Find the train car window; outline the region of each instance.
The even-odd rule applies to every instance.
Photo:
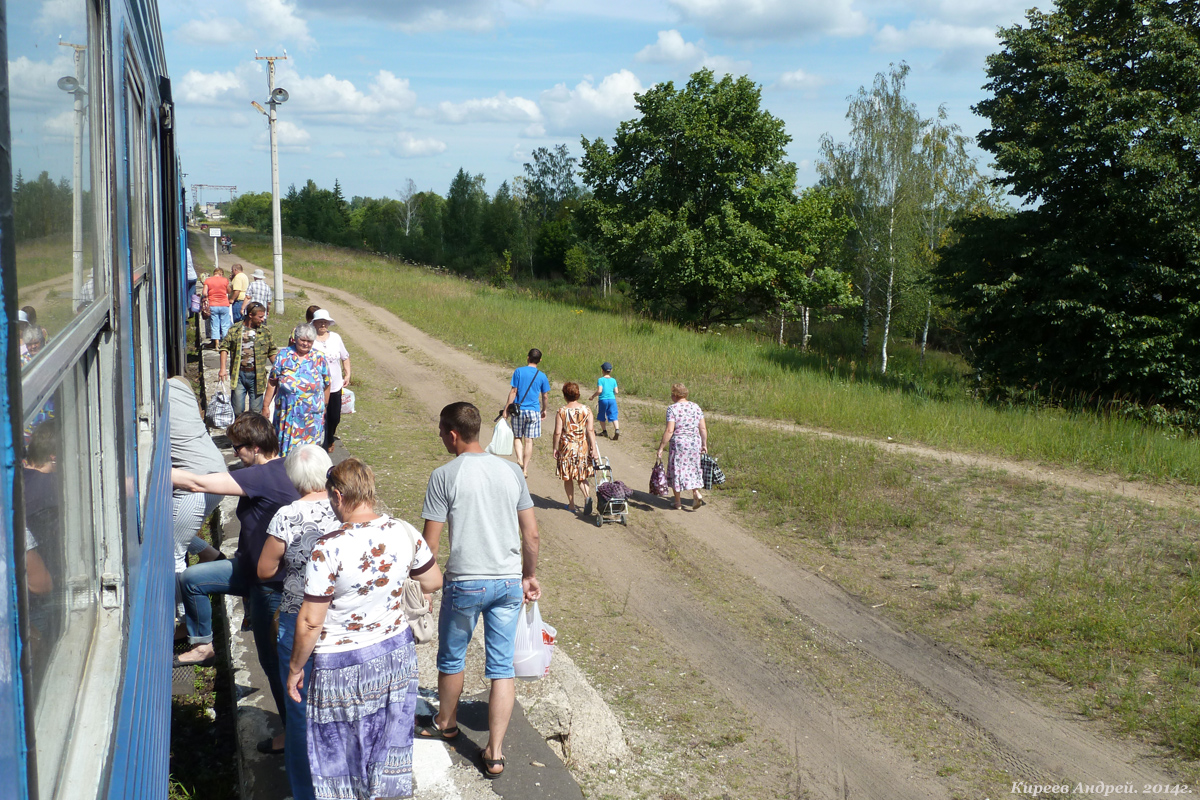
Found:
[[[98,540],[94,496],[92,459],[97,445],[91,416],[97,404],[96,358],[93,354],[79,361],[47,399],[25,408],[23,477],[25,504],[25,587],[29,612],[26,638],[33,691],[34,735],[40,798],[54,798],[64,758],[71,741],[75,713],[84,699],[78,697],[96,632],[98,599]]]
[[[135,283],[145,276],[148,268],[151,250],[150,201],[150,191],[148,163],[147,121],[145,113],[145,90],[132,58],[127,56],[129,66],[125,75],[126,93],[126,130],[130,236],[133,278]]]
[[[53,3],[9,3],[8,16],[9,78],[12,139],[14,221],[22,361],[31,363],[101,295],[108,283],[97,252],[91,82],[99,73],[99,38],[89,25],[89,3],[84,0],[57,0]]]

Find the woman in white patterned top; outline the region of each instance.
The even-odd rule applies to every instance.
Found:
[[[299,500],[279,509],[271,520],[258,566],[259,577],[267,581],[279,572],[281,564],[286,565],[283,595],[279,609],[277,647],[282,680],[286,683],[292,651],[297,617],[303,601],[304,571],[314,545],[325,534],[337,529],[341,524],[332,510],[325,487],[325,478],[333,463],[326,451],[317,445],[307,444],[293,450],[284,461],[287,475],[302,496]],[[304,690],[299,701],[288,697],[286,701],[284,752],[286,770],[295,800],[315,800],[308,762],[305,722]],[[305,665],[306,678],[311,671],[311,658]],[[279,752],[273,742],[269,752]]]
[[[288,678],[288,692],[293,700],[300,700],[300,690],[307,684],[306,722],[311,776],[316,796],[333,797],[351,785],[357,797],[412,797],[412,748],[418,684],[415,645],[402,604],[403,582],[411,576],[428,595],[442,586],[442,574],[429,548],[411,524],[377,513],[373,472],[355,457],[330,468],[325,482],[331,505],[342,526],[314,544],[305,573],[304,598],[298,619]],[[304,676],[304,665],[313,654],[311,677]]]

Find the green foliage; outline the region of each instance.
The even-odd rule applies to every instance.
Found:
[[[585,284],[594,275],[595,271],[586,251],[583,247],[576,245],[568,250],[565,257],[565,269],[568,280],[577,285]]]
[[[963,326],[982,376],[991,384],[1052,394],[1093,394],[1200,410],[1200,163],[1194,151],[1200,120],[1200,31],[1193,4],[1150,0],[1063,1],[1053,13],[1029,11],[1027,24],[1001,30],[1004,48],[987,62],[991,96],[975,108],[991,121],[978,140],[994,156],[1008,183],[1033,207],[1013,217],[978,217],[946,253],[939,271],[945,289],[963,315]]]
[[[18,242],[45,237],[52,234],[71,230],[72,222],[73,193],[70,181],[65,177],[56,182],[43,170],[35,181],[25,181],[21,173],[17,173],[13,189],[13,208],[15,237]]]
[[[651,310],[687,322],[705,325],[720,321],[739,320],[772,303],[770,291],[789,252],[781,223],[795,204],[795,166],[784,160],[789,138],[781,121],[760,108],[760,89],[746,77],[717,79],[706,69],[693,74],[682,91],[667,81],[636,97],[640,118],[620,123],[611,148],[601,139],[584,140],[583,177],[595,194],[583,204],[587,232],[601,241],[616,273],[628,280],[638,300]]]
[[[272,196],[269,191],[259,193],[248,193],[240,195],[228,206],[227,215],[231,224],[249,227],[258,232],[270,232],[272,224]]]
[[[348,205],[342,196],[340,186],[336,181],[334,191],[320,189],[310,178],[301,190],[297,191],[293,185],[281,203],[281,219],[284,233],[316,241],[339,245],[350,244],[352,239],[349,222]]]

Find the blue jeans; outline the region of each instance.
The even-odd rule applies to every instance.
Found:
[[[522,580],[518,578],[450,581],[444,584],[439,619],[437,669],[443,674],[456,674],[464,671],[466,651],[480,615],[484,617],[485,678],[492,680],[511,678],[515,676],[513,665],[516,628],[523,598]]]
[[[281,719],[285,710],[283,684],[280,679],[277,648],[273,628],[273,619],[282,597],[281,587],[260,584],[248,584],[239,565],[239,556],[231,559],[214,561],[190,567],[182,573],[179,583],[182,595],[190,644],[211,643],[213,638],[211,604],[208,594],[230,594],[243,596],[260,664],[266,676]]]
[[[232,320],[235,324],[236,323],[241,321],[243,317],[241,311],[242,301],[236,300],[231,302]]]
[[[240,415],[247,410],[261,414],[263,405],[263,394],[257,391],[255,370],[239,370],[231,390],[231,401],[235,415]],[[249,410],[245,407],[247,396],[250,401]]]
[[[218,306],[214,305],[210,307],[210,338],[216,340],[220,340],[224,338],[231,325],[232,312],[230,306]]]
[[[304,668],[304,680],[300,691],[301,701],[297,702],[285,695],[286,712],[285,723],[285,765],[294,800],[316,800],[308,757],[306,727],[306,699],[314,660],[310,657]],[[278,658],[280,675],[286,685],[293,645],[297,617],[296,613],[280,612],[278,634]]]

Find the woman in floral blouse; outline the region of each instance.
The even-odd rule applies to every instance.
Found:
[[[309,443],[322,445],[324,436],[324,416],[331,389],[331,379],[325,357],[312,348],[318,332],[313,325],[306,323],[297,326],[292,333],[292,345],[280,350],[272,367],[263,401],[263,414],[274,421],[278,437],[281,457],[286,457],[293,447]]]
[[[289,696],[296,702],[305,683],[304,668],[311,654],[314,660],[307,689],[306,722],[310,770],[316,797],[332,797],[348,785],[361,797],[412,797],[411,763],[418,684],[415,644],[401,601],[403,581],[411,576],[428,595],[442,586],[442,575],[433,555],[415,528],[403,521],[377,513],[373,472],[362,461],[352,457],[331,468],[325,481],[330,503],[342,526],[318,540],[305,567],[304,598],[298,618],[287,683]]]

